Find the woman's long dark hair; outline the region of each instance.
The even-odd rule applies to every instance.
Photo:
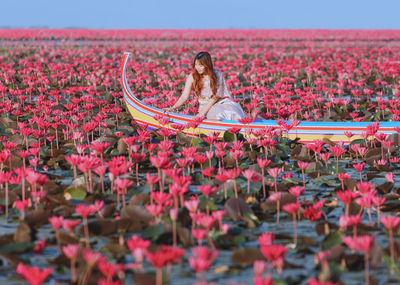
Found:
[[[213,67],[211,56],[208,52],[203,51],[198,53],[195,57],[193,61],[192,68],[193,69],[192,74],[194,80],[192,86],[192,87],[198,97],[199,95],[200,97],[201,91],[203,88],[203,83],[201,79],[206,75],[208,75],[210,79],[210,87],[212,91],[212,98],[216,98],[217,86],[217,77]],[[195,63],[197,59],[205,68],[203,74],[199,74],[195,68]]]

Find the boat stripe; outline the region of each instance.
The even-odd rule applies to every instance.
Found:
[[[358,135],[366,131],[368,125],[369,125],[375,122],[315,122],[303,121],[297,126],[292,128],[290,131],[290,136],[299,135],[311,135],[332,137],[332,139],[337,136],[343,136],[345,131],[351,131]],[[174,115],[160,111],[160,109],[149,106],[145,104],[134,95],[127,82],[126,75],[126,68],[130,53],[125,52],[123,58],[123,63],[121,67],[121,83],[123,90],[125,102],[137,111],[148,117],[149,120],[154,120],[154,115],[160,115],[169,118],[172,123],[184,124],[188,122],[195,122],[191,117],[185,117],[185,115]],[[243,129],[261,129],[267,126],[279,127],[275,120],[260,120],[258,119],[250,125],[245,125],[237,121],[223,120],[222,122],[211,122],[207,120],[201,122],[198,128],[201,129],[223,132],[232,127],[235,127]],[[400,122],[381,122],[380,125],[379,131],[388,134],[397,132],[393,129],[400,126]],[[146,124],[159,128],[161,126],[140,120],[141,121]],[[225,124],[223,121],[228,121],[230,122]],[[190,134],[198,136],[198,134],[190,133]],[[351,141],[348,140],[343,142],[347,143]],[[168,127],[166,127],[173,130],[175,129]]]

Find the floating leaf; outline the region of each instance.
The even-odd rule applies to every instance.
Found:
[[[116,232],[117,228],[117,224],[110,220],[100,219],[98,220],[90,221],[88,224],[88,229],[91,237],[92,236],[105,236],[113,233]],[[84,234],[84,227],[82,226],[77,230],[77,234],[83,236]]]
[[[331,187],[336,187],[341,185],[341,182],[336,180],[338,178],[333,175],[326,175],[319,178],[317,178],[312,180],[312,183],[318,185],[325,185]]]
[[[289,178],[285,178],[283,181],[284,184],[291,184],[289,183],[293,184],[297,184],[296,185],[300,184],[300,181],[298,181],[292,178],[288,177]]]
[[[242,171],[249,168],[249,164],[247,163],[242,163],[239,165],[240,166],[238,167],[242,169]]]
[[[360,144],[364,144],[365,142],[365,140],[363,139],[354,139],[356,140],[352,140],[350,144],[351,145]]]
[[[265,259],[261,252],[258,248],[252,247],[248,247],[250,248],[243,248],[235,250],[232,254],[230,258],[231,261],[236,263],[242,265],[242,266],[253,265],[254,261],[259,260],[265,260]]]
[[[212,211],[216,211],[218,208],[218,206],[216,205],[214,200],[212,199],[208,199],[207,203],[210,210]]]
[[[193,138],[192,142],[192,146],[199,146],[202,141],[202,139],[198,137],[194,138]]]
[[[165,234],[165,229],[164,225],[160,224],[155,224],[157,225],[150,226],[143,231],[142,234],[142,238],[147,239],[157,240],[159,236],[161,236],[164,232]]]
[[[1,252],[10,253],[22,253],[31,250],[35,245],[34,243],[30,242],[29,243],[23,242],[13,242],[15,243],[10,243],[1,247],[0,250]]]
[[[248,218],[257,225],[261,224],[260,223],[260,222],[257,216],[252,213],[245,213],[244,216]]]
[[[224,233],[220,231],[210,230],[212,231],[209,231],[208,235],[212,240],[216,240],[219,237],[223,235],[224,235]]]
[[[26,223],[22,222],[21,222],[15,230],[14,237],[14,241],[18,243],[28,243],[32,241],[32,236],[33,232],[32,230]]]
[[[340,231],[338,230],[327,235],[323,240],[321,244],[322,251],[323,250],[327,250],[331,248],[336,245],[338,245],[342,243],[342,235]]]
[[[147,224],[148,223],[153,220],[153,216],[148,212],[146,208],[139,205],[129,205],[124,207],[123,207],[121,211],[121,218],[124,218],[133,219]]]
[[[223,136],[223,140],[226,142],[233,142],[235,139],[234,134],[229,132],[230,131],[225,131]]]
[[[237,221],[246,214],[254,214],[250,207],[243,199],[239,198],[232,198],[228,199],[224,206],[227,212],[227,214],[233,221]]]
[[[133,279],[134,283],[132,284],[141,285],[156,284],[155,277],[152,275],[139,272],[135,272],[135,274],[133,274]]]
[[[395,274],[399,275],[400,273],[400,267],[396,262],[392,262],[391,257],[388,255],[384,254],[383,257],[383,262],[388,268],[389,269],[395,273]]]
[[[64,196],[66,200],[77,200],[81,201],[82,200],[86,197],[87,193],[84,189],[78,188],[71,188],[64,192]]]
[[[237,245],[244,244],[246,241],[246,237],[243,235],[239,235],[234,237],[234,241],[235,245]]]

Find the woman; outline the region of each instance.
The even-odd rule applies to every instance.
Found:
[[[162,109],[165,111],[172,111],[183,105],[188,98],[192,89],[199,98],[199,112],[195,117],[200,117],[206,115],[207,119],[216,120],[226,119],[229,120],[237,120],[246,116],[239,103],[236,103],[231,96],[225,82],[223,74],[219,69],[213,67],[211,57],[208,52],[199,52],[195,57],[192,66],[192,71],[189,75],[186,80],[184,91],[176,103],[171,107]]]

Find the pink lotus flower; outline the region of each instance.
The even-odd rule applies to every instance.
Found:
[[[133,235],[131,239],[127,240],[127,245],[128,247],[131,251],[135,258],[135,262],[141,265],[143,261],[148,247],[149,247],[151,243],[150,241],[139,238],[137,235]]]
[[[212,260],[216,258],[219,252],[215,250],[211,250],[207,247],[202,246],[192,247],[192,251],[193,257],[189,257],[189,263],[193,270],[197,272],[197,273],[208,270],[211,266],[212,264]]]
[[[268,174],[274,178],[275,179],[279,176],[282,170],[281,168],[277,167],[273,168],[272,168],[268,170]]]
[[[399,227],[400,223],[400,217],[397,217],[389,215],[390,216],[384,216],[380,217],[380,220],[384,226],[388,229],[389,233],[390,253],[391,259],[393,263],[395,260],[395,253],[393,239],[393,230],[394,230]]]
[[[389,174],[388,172],[385,176],[385,178],[386,178],[388,182],[394,183],[394,175],[391,171]]]
[[[158,251],[154,252],[147,251],[146,256],[147,258],[154,267],[156,267],[157,271],[156,278],[156,285],[161,285],[162,283],[162,273],[161,269],[166,265],[172,263],[176,263],[178,262],[180,257],[184,255],[185,251],[184,249],[177,248],[166,246],[159,246],[159,247]]]
[[[299,198],[305,191],[305,187],[296,186],[290,187],[288,191],[290,191],[288,192],[294,196],[296,196],[298,202],[299,202]]]
[[[261,252],[264,256],[273,266],[277,268],[279,274],[280,273],[281,275],[285,256],[285,255],[287,251],[286,247],[282,245],[278,245],[273,244],[269,245],[264,245],[260,247]]]
[[[343,237],[343,241],[349,248],[361,251],[365,253],[364,257],[365,265],[365,284],[369,284],[369,252],[375,241],[374,237],[370,235],[365,235],[363,236],[359,236],[354,238],[350,237]]]
[[[41,270],[36,266],[31,267],[27,266],[20,262],[17,267],[16,272],[21,275],[24,279],[32,285],[39,285],[43,283],[52,273],[53,272],[53,268],[46,268],[42,270]]]
[[[272,244],[275,239],[275,233],[263,233],[259,236],[258,240],[258,244],[259,242],[260,246],[263,246],[272,245]]]
[[[294,233],[294,243],[296,246],[297,242],[297,222],[296,216],[300,208],[300,203],[298,202],[294,203],[291,203],[283,205],[282,209],[290,214],[292,214],[293,219]]]

